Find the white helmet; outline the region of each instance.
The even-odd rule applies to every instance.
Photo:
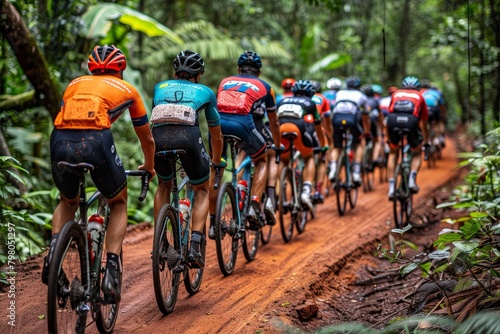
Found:
[[[327,84],[326,84],[328,89],[340,90],[342,86],[342,81],[338,78],[332,77],[334,78],[330,78],[327,82]]]

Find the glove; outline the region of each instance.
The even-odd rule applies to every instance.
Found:
[[[281,143],[279,148],[277,147],[273,144],[272,143],[271,147],[274,151],[278,152],[282,152],[284,149],[285,148],[283,144],[282,145]]]
[[[221,160],[219,164],[217,164],[213,162],[211,162],[211,166],[214,168],[218,169],[222,169],[226,167],[227,165],[227,163],[225,159],[223,158],[221,158]]]
[[[321,152],[327,152],[329,150],[329,146],[327,145],[325,145],[325,146],[321,148]]]

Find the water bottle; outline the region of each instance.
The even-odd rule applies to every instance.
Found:
[[[190,219],[190,206],[191,204],[189,199],[185,198],[184,199],[180,199],[179,204],[180,217],[181,227],[181,235],[183,238],[186,230],[186,227]]]
[[[90,252],[89,256],[90,264],[92,265],[97,254],[99,243],[100,234],[102,230],[104,219],[98,214],[92,214],[88,219],[88,224],[87,228],[89,245],[89,252]]]
[[[243,209],[243,205],[248,192],[248,184],[246,180],[239,180],[237,186],[238,191],[240,196],[239,197],[239,209],[241,210]]]

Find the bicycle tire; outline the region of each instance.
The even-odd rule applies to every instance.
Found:
[[[372,191],[374,186],[374,174],[373,151],[373,145],[371,142],[365,149],[363,156],[362,168],[363,186],[363,191],[368,192]]]
[[[262,245],[265,245],[269,243],[271,238],[273,225],[270,225],[266,220],[266,225],[261,229],[260,234],[260,238]],[[265,191],[261,198],[262,208],[266,207],[265,206],[266,201],[267,203],[268,196],[266,192]]]
[[[179,289],[180,273],[173,272],[176,264],[177,264],[180,251],[179,236],[179,226],[175,209],[169,204],[164,204],[159,213],[155,225],[153,244],[152,264],[153,268],[153,280],[156,302],[161,312],[166,315],[172,312],[176,303]]]
[[[74,307],[83,303],[86,304],[85,288],[88,282],[86,274],[87,270],[85,238],[82,228],[73,220],[67,222],[63,227],[58,235],[56,243],[54,247],[49,268],[47,303],[47,320],[49,333],[67,333],[71,332],[84,333],[88,316],[79,316],[75,311]]]
[[[351,170],[350,176],[350,180],[348,184],[348,200],[351,209],[354,209],[356,205],[358,197],[358,186],[355,186],[352,180],[352,172]],[[352,164],[351,167],[352,169]]]
[[[334,187],[336,195],[336,200],[338,212],[340,216],[343,216],[345,213],[349,194],[347,190],[348,185],[347,182],[347,171],[344,154],[346,154],[342,151],[339,156],[338,160]]]
[[[197,293],[200,289],[203,278],[204,268],[187,268],[186,266],[186,270],[184,276],[184,283],[186,290],[189,294],[189,295],[193,295]],[[206,236],[206,225],[203,230],[203,239],[200,250],[202,258],[205,263],[206,253],[206,243],[207,245]]]
[[[397,164],[395,170],[395,190],[393,204],[393,211],[395,223],[395,227],[400,229],[404,227],[409,218],[408,211],[408,200],[410,199],[411,204],[411,194],[408,189],[407,181],[404,170],[401,165],[402,164]]]
[[[292,237],[294,224],[294,220],[293,213],[295,204],[294,199],[292,171],[289,167],[284,167],[281,174],[280,179],[279,207],[280,217],[280,227],[281,233],[284,243],[290,242]]]
[[[103,334],[109,334],[113,332],[119,312],[119,303],[101,304],[93,302],[93,310],[92,314],[99,332]],[[98,296],[104,300],[104,296],[100,288],[105,272],[107,260],[107,253],[104,234],[100,254],[96,254],[96,258],[100,260],[100,264],[97,268],[97,279],[94,288],[94,296]],[[109,207],[107,204],[99,207],[98,214],[106,218],[106,221],[109,221]],[[119,255],[119,259],[120,263],[119,268],[123,268],[123,252],[121,251]],[[121,270],[118,273],[119,284],[122,286],[122,278],[123,274]]]
[[[216,243],[217,257],[220,270],[224,276],[228,276],[233,273],[236,263],[239,240],[236,236],[237,234],[241,233],[238,229],[237,221],[238,221],[238,210],[236,201],[235,188],[228,182],[226,182],[220,187],[217,199],[216,206],[215,226],[214,226],[216,237]]]
[[[249,221],[246,219],[245,226],[245,231],[242,243],[243,253],[248,263],[254,260],[256,256],[260,239],[260,231],[251,230]],[[256,203],[252,201],[250,205],[255,205],[258,207],[254,207],[254,210],[261,210]],[[262,212],[264,211],[259,211]]]

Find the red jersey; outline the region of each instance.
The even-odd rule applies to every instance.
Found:
[[[416,117],[425,121],[428,119],[428,111],[427,106],[423,97],[419,91],[410,89],[399,89],[392,94],[392,99],[391,103],[389,107],[389,112],[406,113],[412,114]]]
[[[331,110],[330,105],[327,98],[322,94],[320,93],[315,93],[313,97],[311,98],[316,105],[318,112],[321,116],[329,116]]]

